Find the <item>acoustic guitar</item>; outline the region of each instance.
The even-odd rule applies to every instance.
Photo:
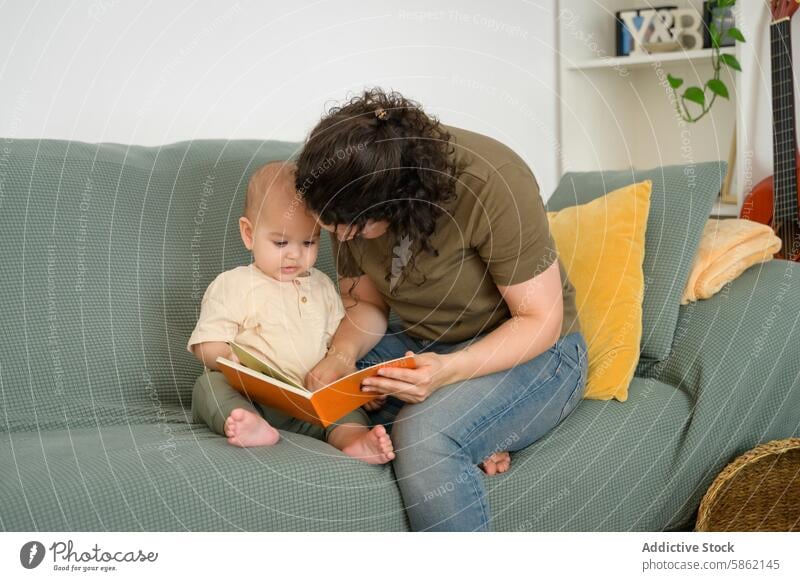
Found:
[[[800,163],[796,141],[795,114],[791,45],[791,20],[798,8],[799,0],[772,0],[770,4],[772,19],[770,26],[773,130],[773,175],[761,180],[746,197],[741,208],[740,217],[771,226],[783,243],[776,257],[794,261],[800,260],[800,217],[798,213],[800,194],[798,187],[797,170]]]

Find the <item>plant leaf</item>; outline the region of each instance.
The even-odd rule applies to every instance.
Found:
[[[712,92],[726,99],[729,99],[729,95],[728,90],[726,86],[722,81],[716,79],[712,79],[708,81],[707,85]]]
[[[672,88],[675,89],[679,88],[683,83],[683,79],[675,77],[670,74],[667,75],[668,81],[669,83]]]
[[[720,60],[725,64],[734,70],[741,71],[741,67],[737,59],[733,55],[727,54],[720,54]]]
[[[705,97],[704,93],[700,88],[696,87],[688,87],[683,94],[683,98],[696,103],[703,107],[705,106]]]
[[[739,29],[735,27],[731,27],[724,33],[728,36],[740,42],[745,42],[745,39],[742,33]]]

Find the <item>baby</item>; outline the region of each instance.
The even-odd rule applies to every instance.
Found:
[[[236,361],[227,341],[235,341],[258,355],[299,384],[304,385],[306,373],[324,357],[344,313],[344,307],[335,286],[328,276],[313,267],[318,254],[320,226],[306,210],[294,186],[294,165],[289,162],[271,162],[258,169],[249,180],[244,213],[239,222],[242,241],[253,257],[253,263],[221,273],[209,286],[202,300],[200,317],[186,347],[209,369],[196,381],[191,401],[194,422],[205,422],[215,433],[226,435],[230,444],[242,447],[273,445],[280,439],[279,428],[323,439],[346,454],[369,463],[382,464],[395,458],[390,438],[382,424],[370,429],[368,417],[362,409],[355,410],[327,429],[289,416],[278,410],[251,401],[228,384],[223,374],[217,370],[216,359],[220,356]]]

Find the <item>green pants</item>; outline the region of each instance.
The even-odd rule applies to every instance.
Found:
[[[327,428],[294,418],[276,409],[254,402],[229,385],[221,371],[208,371],[198,378],[194,386],[192,398],[193,423],[206,423],[211,430],[224,436],[224,424],[233,409],[241,408],[261,415],[275,428],[309,436],[327,441],[331,431],[339,425],[346,423],[355,423],[370,427],[370,421],[365,411],[360,408],[351,412]]]

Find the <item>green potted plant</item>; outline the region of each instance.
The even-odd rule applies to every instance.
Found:
[[[741,67],[734,55],[720,53],[720,43],[723,36],[728,37],[739,42],[746,42],[742,33],[737,27],[731,27],[722,33],[718,30],[713,17],[710,22],[709,31],[711,40],[713,76],[703,87],[691,86],[684,89],[682,94],[678,95],[678,90],[683,86],[684,80],[668,73],[667,78],[674,95],[677,112],[684,121],[692,123],[696,122],[708,113],[717,97],[729,99],[729,92],[727,87],[720,77],[720,71],[723,65],[728,67],[735,71],[741,71]],[[732,8],[735,4],[735,0],[718,0],[710,6],[713,14],[713,8]],[[694,103],[701,108],[700,112],[694,115],[690,112],[687,101]]]

